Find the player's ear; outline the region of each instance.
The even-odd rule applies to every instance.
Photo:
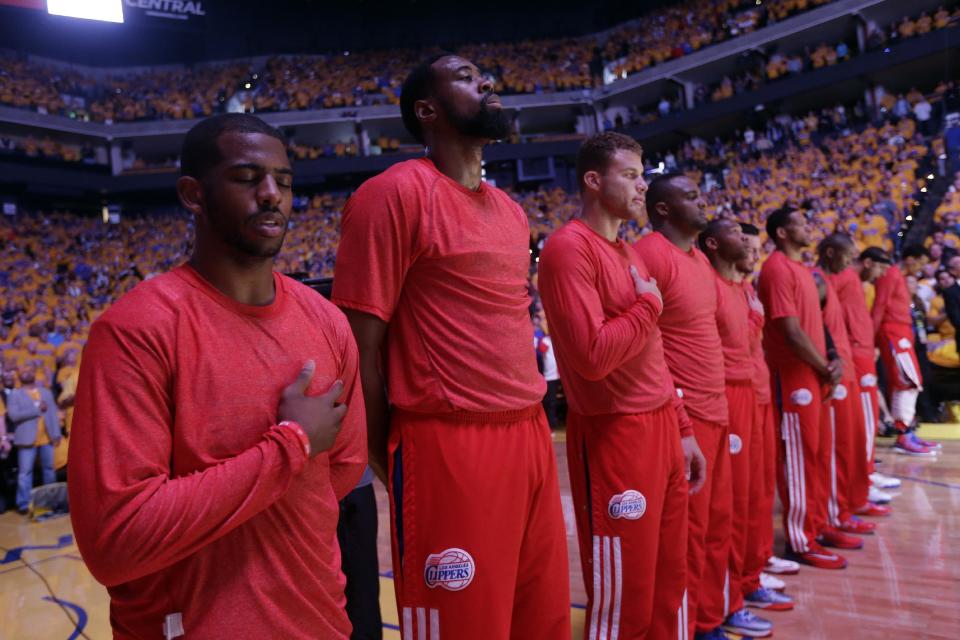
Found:
[[[414,111],[417,118],[421,123],[425,123],[435,121],[438,115],[437,109],[432,100],[428,99],[422,99],[424,100],[419,100],[414,103]]]
[[[195,178],[191,176],[182,176],[177,180],[176,187],[177,194],[182,206],[195,216],[201,216],[204,210],[204,196],[202,184]]]
[[[594,170],[584,172],[583,179],[584,186],[592,190],[599,191],[601,179],[599,173]]]

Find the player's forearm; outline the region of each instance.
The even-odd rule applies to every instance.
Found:
[[[385,383],[376,359],[370,354],[361,353],[360,360],[360,375],[366,414],[367,444],[369,459],[369,463],[379,478],[386,483],[389,424],[389,408]]]
[[[659,314],[659,308],[651,296],[642,296],[626,312],[615,318],[609,320],[593,330],[594,338],[581,352],[578,361],[578,372],[587,380],[601,380],[642,351],[656,327]],[[571,335],[579,335],[575,330]]]
[[[301,439],[288,427],[274,427],[253,447],[232,458],[198,472],[174,478],[164,475],[149,476],[130,486],[131,469],[122,476],[113,460],[98,468],[79,471],[76,481],[71,477],[71,503],[80,503],[74,511],[73,522],[78,544],[85,561],[96,578],[107,586],[122,584],[164,569],[199,551],[243,524],[278,500],[308,462]],[[82,444],[74,457],[86,457]]]
[[[820,375],[826,375],[827,369],[827,360],[816,348],[806,333],[799,329],[786,332],[786,340],[791,349],[800,360],[808,364]]]

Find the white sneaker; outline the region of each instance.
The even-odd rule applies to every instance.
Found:
[[[800,566],[797,562],[780,558],[772,555],[767,561],[765,572],[773,574],[795,574],[799,572]]]
[[[878,472],[873,472],[869,477],[873,486],[879,489],[893,489],[901,487],[901,480],[897,478],[885,475]]]
[[[891,495],[871,485],[869,489],[868,500],[876,504],[888,504],[892,499]]]
[[[784,581],[772,575],[765,572],[761,572],[760,577],[760,583],[762,588],[770,590],[781,591],[785,589],[786,585]]]

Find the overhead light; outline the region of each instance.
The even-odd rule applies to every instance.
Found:
[[[932,180],[935,179],[935,175],[931,173],[927,177],[928,180]]]
[[[51,15],[118,23],[124,23],[123,10],[121,0],[47,0],[47,11]]]
[[[911,221],[913,219],[912,216],[913,215],[907,215],[905,219],[907,220],[905,221]]]
[[[925,187],[923,187],[919,190],[923,193],[925,193],[927,192],[927,188]]]

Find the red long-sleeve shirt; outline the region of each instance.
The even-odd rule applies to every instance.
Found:
[[[911,326],[912,322],[910,312],[911,298],[906,285],[906,280],[898,267],[894,265],[886,269],[885,273],[875,282],[875,299],[871,313],[874,331],[878,332],[881,326],[885,324],[890,324]]]
[[[717,273],[716,278],[718,304],[717,325],[723,351],[725,379],[730,382],[749,381],[753,379],[755,365],[751,351],[751,338],[754,327],[750,318],[750,311],[741,284],[726,280]]]
[[[751,356],[754,364],[754,369],[752,377],[754,389],[758,404],[769,404],[771,400],[770,374],[762,344],[764,322],[764,314],[751,306],[751,300],[760,301],[752,283],[745,280],[739,283],[749,308]]]
[[[867,306],[862,284],[859,274],[850,267],[839,273],[827,275],[827,279],[831,282],[839,300],[844,316],[845,324],[853,352],[858,355],[873,358],[875,341],[873,322]]]
[[[853,352],[846,327],[843,311],[839,299],[831,281],[822,270],[816,268],[816,271],[824,281],[826,285],[826,299],[822,311],[824,326],[830,335],[837,353],[843,362],[843,379],[850,379],[856,376],[853,358]]]
[[[726,398],[722,347],[717,327],[717,315],[718,305],[714,271],[705,255],[694,247],[688,252],[682,251],[658,231],[642,237],[635,246],[651,275],[656,279],[663,296],[664,306],[659,322],[662,331],[666,359],[675,383],[683,392],[684,406],[691,416],[718,424],[727,425],[729,418]]]
[[[664,356],[662,338],[657,322],[663,305],[652,293],[638,296],[629,268],[634,266],[642,278],[649,279],[646,268],[636,252],[623,241],[610,242],[579,220],[574,220],[552,234],[540,257],[538,282],[542,303],[546,312],[565,392],[573,411],[583,415],[630,414],[650,412],[672,401],[677,408],[682,434],[692,434],[692,428],[675,391]]]
[[[276,299],[268,306],[241,305],[217,291],[187,265],[137,286],[94,323],[82,362],[70,446],[70,484],[71,515],[78,546],[93,575],[107,586],[111,599],[111,620],[116,638],[160,638],[166,617],[179,613],[186,638],[348,638],[337,532],[338,500],[352,490],[365,465],[365,415],[358,375],[356,347],[344,316],[332,305],[304,286],[275,273]],[[349,408],[333,448],[308,460],[300,437],[289,427],[275,426],[281,390],[294,381],[308,358],[318,364],[308,394],[325,393],[337,378],[345,382],[343,398]]]

